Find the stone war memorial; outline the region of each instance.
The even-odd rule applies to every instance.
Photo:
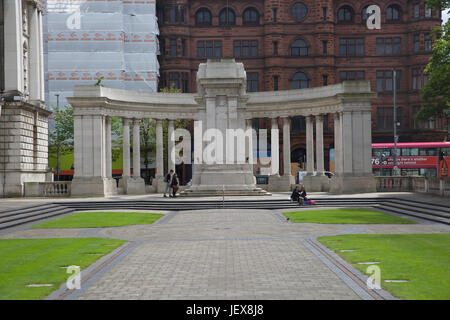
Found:
[[[246,93],[246,73],[242,63],[237,63],[232,59],[212,59],[200,64],[197,76],[197,94],[185,94],[151,93],[108,88],[99,86],[76,86],[73,97],[67,98],[74,110],[75,149],[74,164],[75,171],[71,192],[72,196],[108,196],[117,194],[116,183],[112,176],[111,133],[111,117],[121,117],[123,121],[123,175],[120,184],[126,194],[145,194],[145,186],[140,174],[140,148],[139,139],[133,139],[133,158],[130,154],[130,125],[134,137],[139,137],[139,123],[142,118],[156,119],[156,192],[164,191],[163,120],[168,120],[168,170],[175,169],[177,135],[174,126],[175,119],[190,119],[194,121],[194,149],[193,156],[194,172],[191,186],[182,193],[186,196],[231,195],[268,195],[268,192],[257,187],[253,171],[254,158],[252,153],[255,133],[252,129],[252,118],[272,118],[271,139],[271,174],[268,187],[269,192],[290,191],[296,181],[290,171],[290,118],[296,116],[306,116],[307,162],[307,175],[303,181],[308,191],[328,191],[334,193],[376,192],[376,183],[372,174],[371,159],[371,100],[377,96],[371,90],[369,81],[350,81],[324,87],[283,91]],[[334,116],[334,127],[336,175],[329,183],[324,173],[323,119],[328,113]],[[191,161],[191,142],[183,140],[183,161]],[[279,136],[283,138],[283,161],[280,172],[279,150]],[[129,173],[133,159],[133,175]],[[208,161],[208,155],[213,155],[213,161]],[[314,149],[314,121],[316,128]]]

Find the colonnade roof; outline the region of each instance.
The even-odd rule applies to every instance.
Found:
[[[318,115],[346,111],[367,111],[371,110],[371,100],[376,97],[376,93],[371,92],[370,81],[347,81],[339,84],[322,87],[282,91],[249,93],[240,97],[240,108],[242,112],[242,116],[247,119],[268,117],[269,118],[280,117]],[[202,98],[197,94],[156,93],[152,92],[123,90],[90,85],[92,86],[74,86],[74,97],[67,98],[74,108],[74,115],[97,114],[135,118],[178,119],[189,119],[200,120],[205,107],[201,105]]]

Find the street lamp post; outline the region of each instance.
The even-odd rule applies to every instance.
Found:
[[[393,115],[394,135],[394,144],[393,165],[393,174],[394,176],[398,175],[397,160],[397,144],[398,140],[397,131],[397,116],[396,95],[396,89],[397,91],[396,81],[397,77],[396,76],[396,71],[394,68],[393,73],[393,96],[394,104]]]

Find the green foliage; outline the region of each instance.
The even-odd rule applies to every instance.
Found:
[[[49,131],[49,155],[56,155],[56,171],[59,178],[60,166],[60,162],[61,156],[67,153],[71,152],[71,148],[73,146],[74,138],[74,132],[73,109],[71,106],[65,106],[64,108],[60,108],[56,106],[53,106],[53,110],[55,127],[53,131]]]
[[[73,146],[74,133],[73,110],[72,106],[66,106],[63,108],[53,106],[53,112],[54,116],[53,118],[55,122],[55,127],[53,131],[49,133],[49,147],[56,148],[67,146]]]
[[[179,89],[175,88],[175,84],[174,86],[173,82],[170,88],[167,87],[163,88],[160,89],[160,92],[165,93],[182,93],[181,89]]]
[[[114,227],[143,224],[151,224],[162,217],[164,214],[148,213],[140,213],[128,212],[124,213],[120,212],[79,212],[74,214],[73,214],[38,224],[31,227],[32,229],[49,228],[97,228]]]
[[[111,239],[94,239],[90,238],[80,239],[61,239],[0,239],[0,300],[8,300],[43,299],[67,280],[71,276],[66,271],[65,267],[73,265],[78,265],[83,270],[100,258],[114,250],[126,241]],[[50,287],[27,287],[28,284],[54,284]]]
[[[333,224],[415,224],[414,221],[397,217],[369,209],[351,208],[347,208],[343,209],[317,210],[292,212],[285,212],[283,215],[290,219],[291,222],[298,223],[310,223]]]
[[[380,266],[381,287],[397,297],[404,299],[418,300],[433,299],[450,299],[450,288],[448,284],[450,259],[450,234],[370,234],[333,236],[321,237],[317,240],[334,251],[352,264],[357,270],[366,275],[368,265],[357,264],[360,262],[380,262],[376,266]],[[385,280],[409,280],[405,283],[395,283],[385,282]],[[355,250],[345,252],[340,250]]]
[[[436,40],[433,44],[432,56],[429,63],[424,72],[428,74],[428,81],[421,91],[422,99],[425,105],[418,113],[414,116],[416,120],[423,122],[428,120],[433,117],[440,116],[449,111],[450,107],[450,21],[447,21],[442,27],[432,30],[436,37]],[[428,0],[426,4],[436,10],[450,9],[450,1],[434,0]]]
[[[103,87],[105,86],[101,83],[104,79],[103,75],[102,77],[97,78],[97,83],[94,84],[94,86],[98,86]]]

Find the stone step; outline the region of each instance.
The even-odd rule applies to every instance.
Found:
[[[384,205],[395,209],[407,210],[421,214],[436,216],[438,217],[450,219],[450,214],[448,214],[437,209],[434,209],[424,208],[421,206],[414,205],[408,204],[400,204],[396,202],[390,202]]]
[[[3,223],[0,223],[0,230],[9,228],[24,224],[41,220],[58,216],[69,213],[74,212],[74,210],[72,209],[64,208],[60,208],[60,210],[49,213],[44,213],[37,215],[15,219],[12,221],[7,222]]]
[[[434,222],[442,223],[448,225],[450,225],[450,219],[438,217],[421,213],[412,212],[408,209],[404,209],[394,208],[390,206],[388,205],[390,204],[382,204],[384,205],[379,205],[377,208],[388,213],[394,213],[401,214],[418,218],[423,219]]]
[[[30,216],[37,215],[49,212],[60,210],[61,206],[49,204],[51,205],[41,206],[20,211],[17,211],[13,213],[8,213],[0,215],[0,223],[5,222],[11,221],[15,219],[19,219],[24,216]]]

